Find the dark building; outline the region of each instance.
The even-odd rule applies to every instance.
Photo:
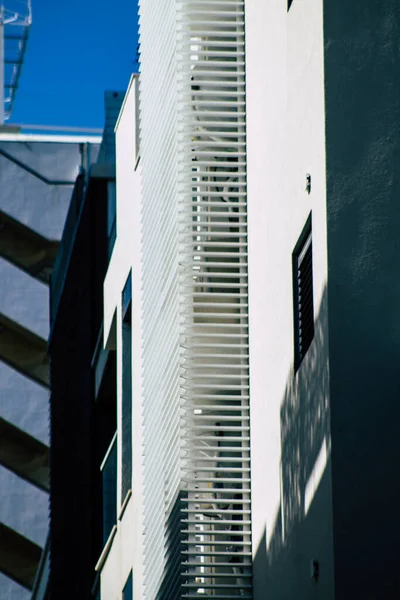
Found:
[[[115,121],[122,95],[115,93],[106,97],[111,105],[98,164],[93,165],[86,177],[78,177],[66,222],[59,255],[51,282],[51,328],[49,344],[51,389],[50,524],[51,553],[50,558],[50,597],[58,600],[74,598],[86,599],[96,595],[95,566],[103,549],[104,529],[110,526],[108,517],[116,500],[104,479],[112,480],[116,469],[112,467],[113,452],[107,452],[116,430],[116,376],[115,351],[102,349],[103,283],[115,237],[115,165],[113,159],[113,138],[107,134],[111,119]],[[107,468],[101,468],[106,455]]]
[[[49,448],[49,366],[47,352],[47,341],[49,330],[49,279],[55,262],[76,176],[92,161],[97,160],[101,137],[26,134],[14,127],[4,126],[0,133],[0,430],[0,600],[28,600],[35,585],[36,573],[48,532]]]

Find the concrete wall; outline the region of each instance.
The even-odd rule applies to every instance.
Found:
[[[251,417],[253,548],[254,562],[254,599],[332,599],[334,595],[330,447],[327,300],[327,276],[324,111],[323,29],[322,3],[318,0],[294,0],[288,13],[286,1],[261,2],[246,0],[246,56],[249,260],[250,362],[250,395]],[[293,370],[293,323],[292,252],[310,212],[312,210],[315,337],[297,375]],[[316,584],[310,577],[311,559],[319,560],[320,580]],[[312,176],[311,194],[305,192],[307,172]]]
[[[125,94],[120,91],[106,91],[104,95],[105,120],[105,124],[102,143],[100,149],[98,160],[99,163],[104,163],[115,164],[116,159],[115,148],[115,135],[114,130]]]
[[[400,594],[400,574],[397,563],[400,550],[400,487],[398,469],[400,454],[398,435],[400,380],[398,375],[400,360],[400,245],[398,241],[398,227],[400,184],[400,63],[399,44],[400,6],[397,0],[326,1],[324,5],[327,167],[328,244],[329,266],[328,293],[329,306],[332,415],[332,466],[333,480],[336,589],[338,598],[397,598]]]
[[[132,495],[122,516],[118,521],[118,529],[108,556],[101,572],[101,598],[121,598],[123,588],[133,567],[134,598],[142,598],[142,532],[141,525],[142,505],[141,501],[142,485],[141,408],[141,284],[140,221],[140,169],[135,170],[136,155],[135,138],[135,80],[132,80],[124,103],[116,130],[117,182],[117,237],[104,285],[104,341],[111,343],[109,339],[116,314],[117,369],[118,389],[118,507],[123,500],[120,496],[121,482],[121,425],[122,367],[121,353],[122,343],[122,324],[121,295],[131,268],[132,270],[132,414],[133,457],[132,470],[133,474]]]

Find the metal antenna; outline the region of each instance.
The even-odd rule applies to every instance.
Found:
[[[25,54],[29,31],[32,21],[31,0],[7,0],[6,4],[0,3],[0,127],[6,120],[10,118]]]

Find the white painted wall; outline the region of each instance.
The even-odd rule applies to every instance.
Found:
[[[333,579],[330,462],[328,339],[326,289],[327,273],[324,112],[323,34],[322,3],[318,0],[294,0],[288,13],[285,0],[262,2],[246,0],[246,53],[249,259],[250,351],[250,386],[251,420],[254,582],[254,600],[270,597],[289,598],[333,598]],[[312,211],[313,234],[314,308],[316,324],[315,338],[297,375],[293,371],[293,331],[292,252],[310,211]],[[314,558],[320,562],[320,579],[316,585],[310,580],[309,563]],[[305,190],[307,172],[312,176],[312,190],[309,196]]]
[[[122,331],[121,295],[131,268],[132,270],[132,330],[133,334],[132,349],[132,403],[133,425],[132,429],[133,465],[132,495],[123,514],[122,519],[118,521],[118,530],[107,558],[101,572],[101,590],[102,598],[111,599],[121,598],[122,591],[131,569],[133,568],[134,598],[142,598],[141,547],[141,496],[142,482],[141,417],[140,401],[141,387],[141,320],[140,316],[141,296],[140,233],[140,168],[135,170],[136,155],[135,116],[135,87],[137,80],[132,77],[116,128],[117,224],[117,237],[104,285],[104,342],[106,346],[114,318],[116,313],[117,354],[118,450],[118,506],[121,505],[120,491],[121,485],[121,413],[122,367],[121,359]]]
[[[322,9],[319,0],[295,0],[287,14],[285,1],[263,3],[248,0],[246,7],[247,116],[250,331],[250,364],[253,513],[254,600],[279,592],[279,598],[309,598],[312,592],[319,598],[333,599],[333,576],[330,469],[329,385],[326,283],[327,277],[324,124],[324,99]],[[131,267],[133,303],[133,492],[101,574],[102,595],[106,598],[119,598],[129,572],[133,565],[134,597],[142,598],[141,485],[142,481],[140,348],[141,342],[140,315],[141,294],[140,237],[140,172],[135,170],[135,94],[132,86],[128,92],[117,128],[117,238],[104,286],[104,339],[107,343],[115,311],[117,315],[118,426],[120,430],[121,382],[121,294]],[[297,375],[293,375],[293,341],[292,252],[311,209],[313,216],[315,339]],[[310,580],[309,563],[314,558],[320,562],[321,576],[317,585]],[[312,175],[312,190],[309,196],[305,191],[307,172]]]

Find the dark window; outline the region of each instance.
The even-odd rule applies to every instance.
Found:
[[[110,260],[114,246],[116,238],[116,189],[115,182],[110,182],[107,186],[107,225],[108,247],[108,257]]]
[[[124,587],[122,595],[122,600],[133,600],[133,578],[132,571],[131,571]]]
[[[115,434],[101,467],[102,479],[103,501],[103,545],[106,543],[117,520],[117,498],[116,494],[117,488],[117,436]]]
[[[295,371],[297,371],[312,341],[314,334],[313,284],[312,261],[312,228],[311,213],[292,254],[293,274],[294,319],[294,348],[295,354],[294,359]]]
[[[132,339],[131,318],[132,306],[131,299],[132,295],[131,284],[131,275],[130,273],[122,294],[122,313],[123,317],[122,328],[122,476],[121,499],[122,503],[124,502],[126,495],[131,488],[132,476]]]
[[[98,490],[96,494],[96,504],[94,508],[96,512],[95,523],[102,527],[101,533],[96,526],[96,547],[99,555],[117,521],[117,445],[116,440],[117,418],[117,394],[116,355],[115,351],[109,351],[106,363],[94,408],[95,412],[95,452],[96,462],[99,467],[99,476],[97,480]]]
[[[131,318],[130,317],[130,313],[132,293],[131,272],[130,273],[124,287],[122,294],[122,309],[123,319],[130,322]]]
[[[287,0],[287,10],[289,10],[293,1],[294,0]]]
[[[135,84],[135,139],[136,155],[135,160],[136,158],[136,164],[138,164],[140,157],[140,122],[139,99],[139,79],[136,77]],[[139,51],[139,45],[138,48]]]
[[[101,600],[101,595],[100,580],[99,573],[98,573],[96,578],[95,583],[92,590],[92,596],[93,596],[95,600]],[[45,600],[51,600],[49,599],[51,598],[47,599]]]

